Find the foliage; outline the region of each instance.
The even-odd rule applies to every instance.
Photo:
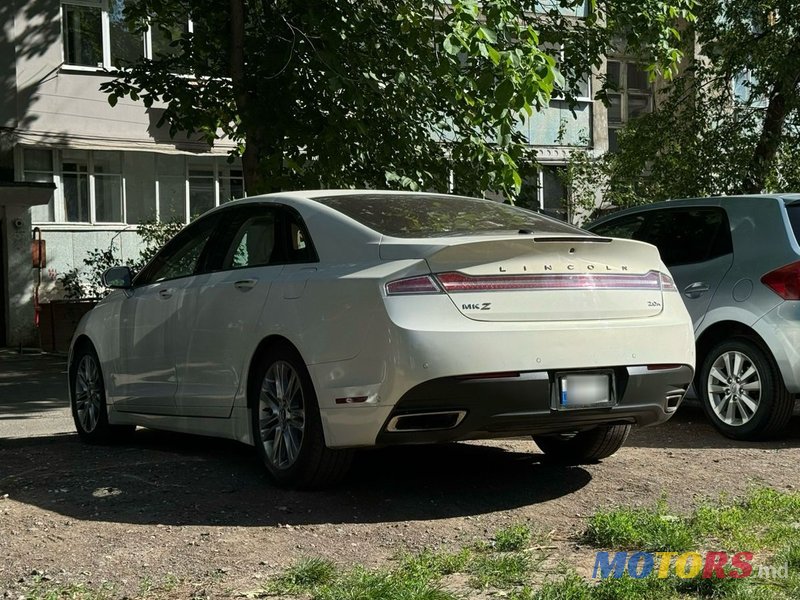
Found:
[[[389,5],[378,0],[344,0],[337,2],[263,2],[255,0],[143,0],[126,6],[129,28],[142,32],[150,21],[157,31],[174,36],[170,50],[113,71],[114,79],[102,85],[112,106],[123,98],[163,107],[161,122],[175,135],[183,131],[212,143],[223,137],[234,142],[243,159],[246,186],[250,194],[289,188],[361,187],[447,190],[451,172],[458,192],[502,191],[511,196],[518,194],[522,178],[534,171],[533,154],[518,125],[548,104],[555,93],[572,104],[581,80],[611,48],[621,44],[645,57],[652,72],[671,76],[680,57],[678,22],[693,19],[694,0],[641,0],[634,5],[620,0],[590,0],[587,18],[572,17],[583,0],[556,0],[550,4],[532,0],[401,0]],[[175,26],[190,14],[194,31],[175,36]],[[563,43],[564,57],[554,49]]]
[[[672,198],[788,191],[800,187],[800,39],[796,33],[800,27],[800,13],[795,2],[787,0],[743,0],[736,2],[710,0],[697,5],[696,21],[687,26],[684,37],[689,57],[681,74],[659,92],[657,112],[634,119],[619,138],[619,152],[586,163],[590,167],[576,178],[582,182],[600,181],[609,202],[621,207]]]
[[[122,258],[115,254],[116,246],[113,239],[108,248],[97,248],[89,251],[84,259],[84,269],[74,268],[68,271],[59,278],[65,297],[69,299],[90,298],[97,298],[105,296],[109,290],[102,285],[101,276],[108,268],[122,264]],[[162,222],[154,220],[150,220],[138,225],[138,231],[141,245],[139,257],[128,265],[135,273],[139,272],[155,255],[184,225],[177,221]]]
[[[60,276],[57,281],[61,285],[65,299],[80,299],[88,297],[89,293],[86,285],[82,279],[79,269],[74,268],[67,271]]]

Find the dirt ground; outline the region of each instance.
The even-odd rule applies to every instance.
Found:
[[[526,440],[385,449],[361,453],[347,482],[333,490],[310,492],[286,491],[272,486],[249,448],[232,442],[139,430],[132,444],[109,447],[88,447],[69,434],[0,440],[0,595],[14,598],[37,573],[56,580],[99,584],[107,580],[132,595],[171,576],[183,582],[176,597],[235,595],[258,589],[265,578],[302,556],[321,555],[342,563],[381,564],[401,551],[433,547],[455,547],[488,537],[500,527],[520,521],[550,536],[558,554],[574,563],[591,559],[578,540],[588,515],[605,506],[651,504],[664,493],[677,511],[687,509],[700,498],[742,493],[755,483],[786,490],[800,485],[800,417],[793,418],[790,435],[781,441],[758,444],[737,443],[721,437],[707,424],[698,408],[685,405],[667,425],[634,431],[626,447],[603,463],[582,467],[563,467],[546,464],[534,444]]]

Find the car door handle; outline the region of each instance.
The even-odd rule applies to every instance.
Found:
[[[173,293],[171,289],[161,289],[158,293],[161,298],[164,299],[168,299],[172,297],[172,293]]]
[[[258,280],[256,279],[246,279],[240,280],[235,282],[234,285],[238,290],[242,291],[246,291],[251,289],[257,284]]]
[[[696,282],[687,286],[683,291],[684,295],[688,298],[693,299],[698,298],[710,290],[709,284],[704,282]]]

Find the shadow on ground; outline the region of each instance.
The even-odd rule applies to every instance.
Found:
[[[0,349],[0,419],[13,419],[32,416],[67,407],[69,403],[67,393],[66,356],[52,354],[20,354],[10,349]]]
[[[131,444],[107,447],[83,445],[75,435],[9,440],[0,440],[0,493],[8,493],[11,499],[76,519],[151,524],[263,526],[285,524],[401,522],[475,515],[540,503],[575,492],[589,483],[592,475],[582,468],[542,464],[532,442],[530,453],[508,451],[499,447],[467,444],[392,448],[361,452],[347,481],[335,489],[310,492],[283,490],[271,484],[250,448],[234,442],[206,438],[139,430]]]

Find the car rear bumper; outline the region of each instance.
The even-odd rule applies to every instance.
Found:
[[[787,389],[791,393],[800,395],[800,301],[785,301],[769,312],[753,325],[754,330],[758,333],[772,353],[777,363]]]
[[[664,422],[676,411],[694,375],[691,367],[684,365],[675,368],[651,370],[644,366],[613,367],[616,399],[614,406],[595,409],[561,410],[557,409],[555,372],[542,371],[522,373],[517,377],[479,379],[441,378],[417,385],[400,399],[384,423],[375,443],[381,445],[438,442],[572,431],[591,428],[601,424],[626,423],[647,426]],[[451,419],[445,415],[457,415]]]

